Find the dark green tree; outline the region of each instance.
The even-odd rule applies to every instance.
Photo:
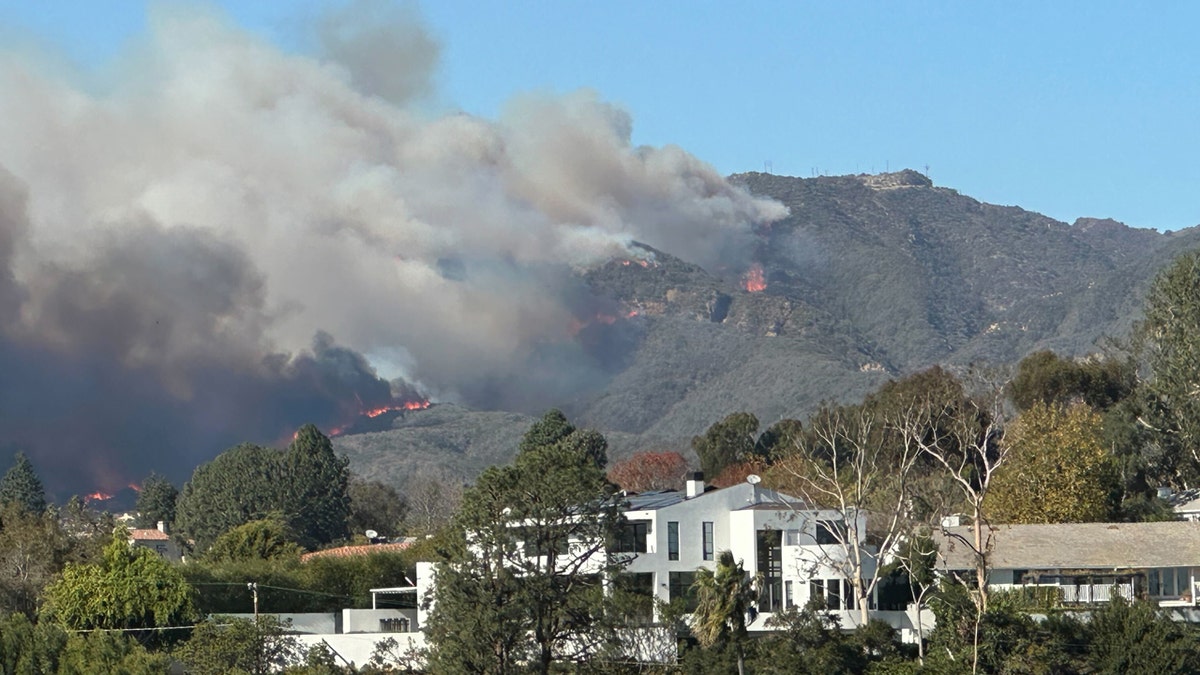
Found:
[[[1197,673],[1195,658],[1199,646],[1195,632],[1163,615],[1156,605],[1148,601],[1130,603],[1117,596],[1107,605],[1093,612],[1088,627],[1091,645],[1089,659],[1096,673],[1139,675]]]
[[[190,639],[174,653],[190,675],[224,675],[230,673],[261,675],[279,672],[291,666],[299,665],[303,660],[303,653],[296,638],[288,634],[288,626],[272,615],[260,615],[256,621],[227,617],[215,617],[197,624]]]
[[[550,446],[564,439],[576,430],[561,411],[557,409],[552,409],[547,412],[526,431],[519,446],[519,452]]]
[[[394,487],[378,480],[368,480],[352,475],[348,487],[348,493],[350,500],[349,531],[353,534],[361,534],[368,530],[374,530],[384,536],[392,537],[402,533],[402,524],[408,512],[407,503]]]
[[[160,520],[173,528],[175,521],[176,504],[180,492],[171,482],[161,475],[153,472],[143,480],[136,502],[135,509],[138,513],[136,523],[139,528],[154,528]]]
[[[759,420],[753,414],[741,412],[731,414],[710,426],[703,436],[695,436],[692,440],[692,447],[700,458],[701,468],[707,478],[712,479],[729,465],[748,460],[755,456],[758,438]]]
[[[136,641],[123,634],[102,632],[69,634],[57,625],[45,622],[35,624],[22,614],[0,616],[0,673],[16,675],[52,674],[63,675],[90,675],[94,673],[119,673],[123,675],[157,675],[168,671],[170,661],[165,654],[149,652]]]
[[[283,457],[283,480],[286,487],[279,507],[287,517],[299,543],[309,549],[347,537],[350,508],[348,458],[336,456],[329,439],[315,425],[307,424],[299,430]]]
[[[196,467],[190,480],[184,485],[177,503],[177,523],[181,532],[193,538],[198,548],[203,551],[223,532],[252,520],[264,518],[273,510],[279,510],[283,492],[287,487],[278,451],[250,444],[242,444],[223,452],[210,462]]]
[[[599,432],[591,429],[577,429],[557,442],[563,447],[586,458],[599,469],[604,470],[607,465],[607,450],[608,446],[606,438]]]
[[[782,419],[772,424],[761,434],[756,442],[755,453],[765,458],[773,459],[779,456],[788,454],[796,449],[804,429],[803,425],[799,420],[791,419]]]
[[[585,444],[577,447],[561,442],[570,435],[555,419],[560,413],[533,425],[513,465],[488,469],[466,493],[456,523],[458,533],[448,553],[449,561],[438,567],[435,599],[427,633],[432,646],[430,666],[433,672],[502,673],[532,671],[548,674],[556,662],[582,662],[614,648],[619,613],[609,610],[602,579],[619,571],[625,560],[609,551],[608,543],[616,541],[621,524],[620,497]]]
[[[13,466],[0,479],[0,504],[7,503],[14,503],[31,512],[40,514],[46,510],[46,502],[44,488],[31,463],[24,453],[18,451],[14,456]]]
[[[766,674],[825,675],[831,673],[864,673],[868,663],[867,655],[859,645],[857,632],[852,636],[842,631],[838,618],[829,611],[821,598],[817,598],[802,609],[793,608],[772,616],[766,624],[774,630],[764,640],[763,658],[759,659],[753,672]],[[896,650],[889,642],[885,639],[880,641],[885,649]],[[880,630],[873,624],[869,624],[872,634]]]
[[[1131,363],[1109,358],[1093,358],[1081,361],[1064,358],[1047,349],[1032,354],[1022,359],[1008,388],[1009,399],[1023,412],[1038,403],[1048,406],[1064,406],[1076,403],[1084,403],[1100,413],[1129,396],[1136,386],[1136,374]]]

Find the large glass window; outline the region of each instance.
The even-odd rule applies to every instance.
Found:
[[[842,579],[812,579],[810,583],[810,598],[824,598],[828,610],[851,609],[852,601],[844,606],[843,597],[853,596],[849,591],[849,581]]]
[[[761,530],[756,533],[757,552],[757,572],[761,579],[759,603],[759,610],[767,612],[776,612],[780,610],[782,601],[782,564],[781,545],[782,533],[778,530]]]
[[[697,600],[692,586],[695,580],[695,572],[670,572],[668,576],[669,581],[668,588],[671,602],[678,598],[685,598],[685,610],[691,612],[695,610],[697,605]]]
[[[627,621],[638,623],[653,621],[654,593],[654,573],[622,573],[615,576],[615,588],[619,605],[624,611]]]
[[[617,541],[616,552],[646,553],[647,549],[647,538],[650,531],[650,521],[630,521],[623,525]]]
[[[672,561],[679,560],[680,543],[679,540],[679,522],[668,522],[668,559]]]
[[[714,535],[713,522],[706,521],[702,523],[702,530],[703,560],[714,560]]]
[[[845,543],[847,536],[847,530],[844,521],[822,520],[817,522],[816,529],[816,543],[820,545],[835,545]]]

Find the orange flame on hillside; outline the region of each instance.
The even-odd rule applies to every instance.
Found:
[[[136,492],[141,492],[142,490],[141,486],[135,483],[130,483],[126,486]]]
[[[752,293],[764,291],[767,287],[763,269],[761,265],[757,262],[752,265],[743,278],[744,286],[745,290]]]
[[[84,502],[89,503],[95,501],[106,501],[112,499],[114,495],[100,491],[97,491],[83,496]]]
[[[369,418],[374,418],[391,411],[402,411],[421,410],[429,408],[431,404],[429,400],[419,400],[407,401],[399,405],[393,406],[385,406],[363,411],[360,414]]]
[[[411,411],[428,409],[431,405],[430,401],[426,399],[418,399],[416,400],[411,400],[395,405],[391,405],[361,410],[358,414],[363,417],[374,419],[386,413],[396,411]],[[341,435],[354,425],[354,421],[328,429],[328,436],[333,437]]]

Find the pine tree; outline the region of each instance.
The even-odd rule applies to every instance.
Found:
[[[21,452],[17,452],[14,457],[14,464],[0,480],[0,504],[13,502],[20,505],[28,512],[39,514],[46,510],[46,502],[44,488],[29,459]]]
[[[307,424],[299,430],[283,458],[283,476],[287,487],[281,506],[297,536],[298,541],[308,549],[347,537],[350,512],[348,458],[335,455],[331,442],[315,425]]]
[[[176,503],[179,493],[178,489],[164,477],[152,472],[143,482],[136,503],[135,508],[139,515],[137,521],[138,526],[144,528],[154,528],[159,521],[172,525],[175,519]]]

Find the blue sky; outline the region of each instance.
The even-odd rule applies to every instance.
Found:
[[[928,167],[934,182],[989,202],[1019,205],[1069,222],[1080,216],[1112,217],[1135,226],[1171,229],[1200,224],[1199,199],[1200,42],[1192,35],[1200,20],[1200,3],[1038,2],[629,2],[441,0],[414,6],[442,48],[436,105],[492,118],[516,92],[591,89],[632,113],[635,143],[679,145],[727,173],[772,167],[775,173],[803,176]],[[86,67],[100,67],[145,28],[145,3],[131,0],[30,2],[1,0],[0,42],[31,39]],[[238,24],[291,51],[307,50],[307,26],[333,2],[217,2]]]

